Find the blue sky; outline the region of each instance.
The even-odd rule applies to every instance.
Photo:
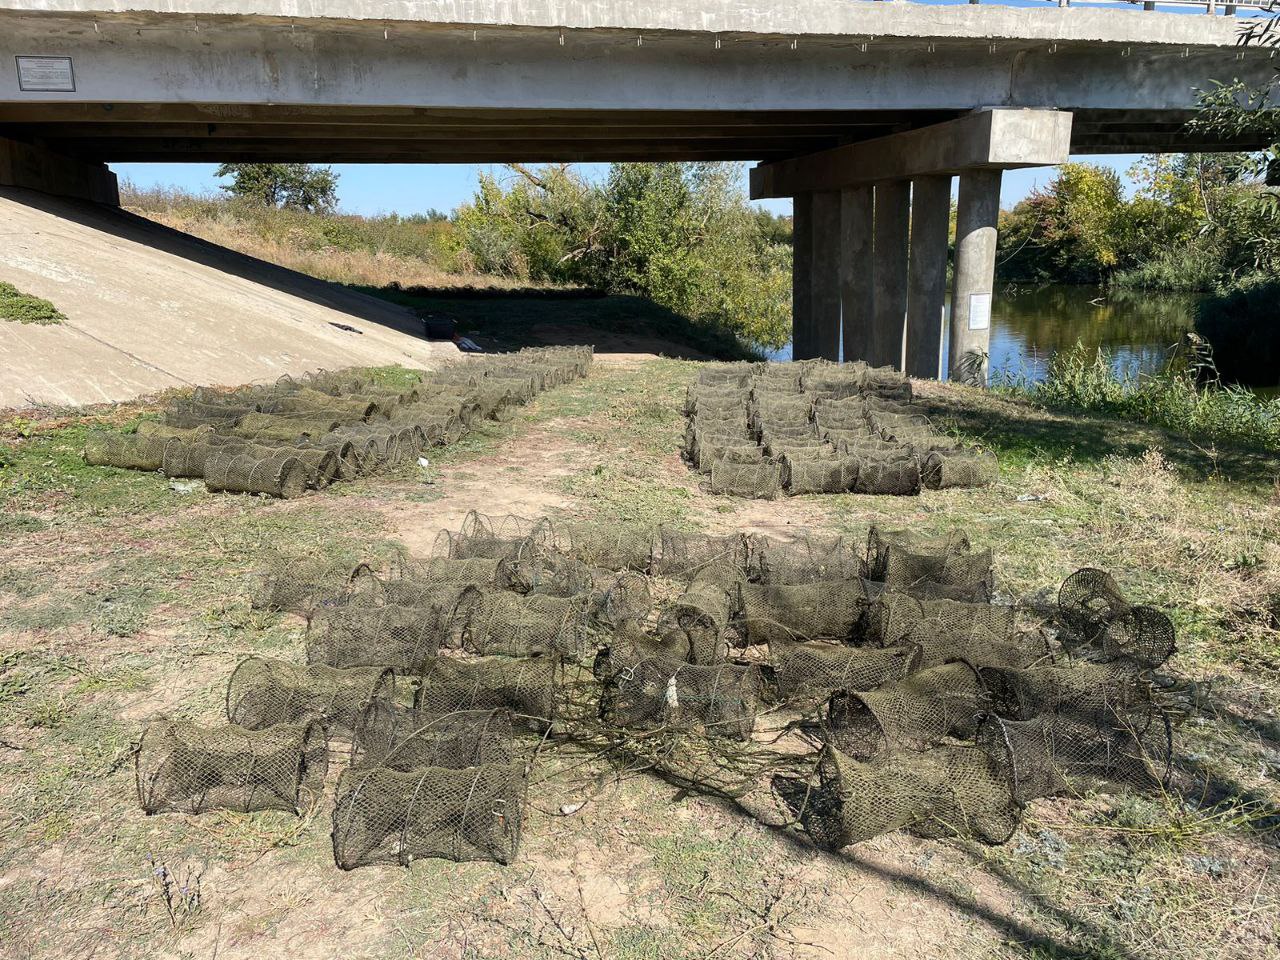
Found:
[[[474,195],[478,171],[487,170],[502,174],[501,165],[449,164],[336,164],[332,166],[340,175],[338,190],[340,208],[346,212],[367,215],[395,212],[406,215],[435,209],[450,212]],[[216,192],[219,181],[214,176],[215,164],[195,164],[124,163],[111,165],[114,171],[141,187],[176,186],[195,192]],[[1008,208],[1024,197],[1036,186],[1045,184],[1053,176],[1053,167],[1008,171],[1003,180],[1002,204]],[[1123,176],[1138,157],[1125,155],[1072,158],[1111,165]],[[790,212],[790,200],[778,200],[761,204],[777,212]],[[601,175],[608,167],[603,164],[582,164],[582,168],[591,175]]]

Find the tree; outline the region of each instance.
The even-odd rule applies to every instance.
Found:
[[[1088,164],[1068,163],[1062,165],[1053,181],[1045,188],[1035,190],[1006,216],[1001,226],[1002,246],[1011,251],[1005,258],[1010,274],[1020,277],[1075,283],[1098,282],[1119,266],[1126,253],[1120,241],[1120,229],[1125,203],[1119,177],[1112,170]]]
[[[233,195],[271,206],[322,212],[332,210],[337,203],[336,191],[338,176],[328,167],[318,167],[302,163],[265,164],[259,163],[224,163],[219,166],[215,175],[220,178],[231,177],[232,183],[222,185],[221,189]]]
[[[570,166],[508,167],[513,175],[507,184],[482,174],[475,200],[459,209],[456,222],[475,269],[518,278],[580,284],[613,292],[640,294],[709,328],[731,332],[747,344],[774,347],[785,344],[790,328],[790,240],[775,218],[760,215],[748,204],[741,186],[741,170],[732,163],[638,163],[613,165],[603,183],[589,182]]]

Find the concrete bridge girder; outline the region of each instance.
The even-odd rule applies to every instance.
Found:
[[[1081,119],[1079,149],[1130,151],[1190,143],[1182,122],[1195,104],[1194,89],[1227,75],[1260,81],[1271,75],[1264,52],[1236,61],[1233,23],[1225,19],[1119,11],[865,4],[836,0],[797,0],[785,5],[722,0],[614,0],[493,2],[326,0],[0,0],[0,136],[41,143],[54,151],[97,161],[183,160],[446,161],[780,159],[939,121],[986,104],[1068,109]],[[69,57],[74,66],[75,91],[20,89],[15,56]]]

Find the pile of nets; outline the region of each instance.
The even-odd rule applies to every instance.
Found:
[[[94,432],[86,439],[84,457],[88,464],[161,472],[171,478],[202,478],[209,490],[292,498],[336,482],[414,462],[431,447],[455,442],[484,419],[506,419],[540,392],[587,375],[592,361],[591,347],[543,347],[471,359],[433,371],[416,372],[410,385],[386,387],[357,370],[312,373],[299,378],[286,376],[269,386],[246,386],[228,391],[201,388],[168,404],[159,421],[142,421],[136,433]]]
[[[688,419],[683,454],[692,466],[707,477],[712,493],[771,499],[783,491],[794,494],[850,492],[877,495],[913,495],[927,489],[987,486],[997,481],[998,465],[993,453],[940,434],[912,404],[911,382],[891,368],[871,368],[861,361],[838,365],[817,359],[788,363],[739,363],[707,365],[687,391],[685,411]]]
[[[630,771],[647,770],[685,789],[730,799],[761,820],[835,849],[902,828],[923,837],[961,837],[1001,844],[1017,829],[1028,802],[1096,790],[1159,790],[1169,777],[1175,709],[1154,673],[1175,653],[1174,628],[1160,610],[1130,602],[1110,575],[1088,568],[1066,578],[1052,607],[994,602],[993,554],[956,532],[928,535],[872,527],[864,537],[712,535],[673,528],[472,514],[437,540],[433,555],[344,564],[276,556],[256,577],[252,602],[260,609],[297,613],[307,620],[301,663],[251,657],[237,666],[227,686],[225,722],[207,727],[164,718],[147,727],[136,755],[138,794],[146,811],[313,810],[324,798],[329,767],[344,766],[331,793],[334,862],[343,869],[431,857],[509,863],[518,856],[532,768],[552,751],[586,751]]]

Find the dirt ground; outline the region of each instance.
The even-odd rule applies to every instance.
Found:
[[[697,364],[625,352],[600,358],[589,379],[541,396],[510,423],[490,425],[417,467],[287,503],[181,491],[159,476],[86,468],[75,457],[89,423],[125,423],[145,405],[80,416],[34,413],[0,424],[0,957],[213,957],[642,958],[1152,957],[1276,957],[1280,901],[1280,516],[1271,484],[1280,467],[1268,454],[1203,449],[1160,432],[1105,421],[1061,418],[994,395],[934,385],[921,391],[938,425],[988,444],[1001,455],[1001,483],[987,490],[934,492],[918,498],[810,497],[751,503],[708,495],[678,456],[681,399]],[[808,528],[860,536],[873,521],[937,531],[957,527],[996,551],[1000,597],[1047,596],[1073,569],[1092,564],[1111,570],[1134,599],[1168,608],[1181,634],[1173,671],[1194,685],[1195,711],[1179,728],[1176,787],[1159,796],[1099,795],[1034,802],[1016,836],[1002,848],[889,835],[833,855],[719,802],[564,749],[535,766],[520,854],[513,866],[435,861],[342,872],[333,867],[327,803],[302,819],[277,813],[144,816],[136,801],[130,749],[148,718],[168,713],[216,723],[230,669],[249,653],[301,659],[302,621],[249,609],[250,575],[274,549],[383,555],[398,542],[421,555],[470,511],[789,533]]]

